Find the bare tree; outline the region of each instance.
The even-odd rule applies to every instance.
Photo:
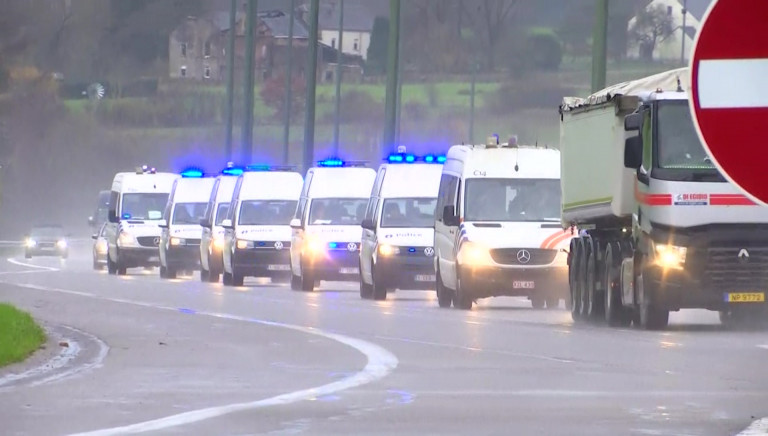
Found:
[[[632,39],[638,43],[639,50],[641,58],[647,60],[653,60],[653,56],[658,43],[661,42],[672,34],[674,30],[673,25],[674,25],[672,16],[667,12],[667,8],[662,5],[657,5],[642,9],[636,16],[635,21],[630,28],[629,33]]]
[[[501,41],[511,18],[519,12],[523,3],[523,0],[484,0],[477,5],[475,23],[479,31],[483,33],[486,39],[485,52],[487,60],[486,64],[489,71],[495,70],[496,64],[495,59],[499,42]]]

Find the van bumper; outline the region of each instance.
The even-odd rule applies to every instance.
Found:
[[[166,252],[165,258],[168,267],[176,270],[183,269],[199,269],[200,265],[200,250],[199,246],[189,245],[184,246],[170,247]]]
[[[285,278],[290,276],[290,250],[286,248],[281,250],[238,250],[233,258],[233,269],[236,274],[251,277]]]
[[[146,267],[156,267],[160,266],[159,249],[155,247],[151,248],[132,248],[119,248],[118,255],[118,260],[121,265],[127,268]]]
[[[558,266],[535,268],[519,268],[488,266],[473,267],[459,266],[459,274],[461,281],[462,291],[474,298],[481,298],[501,296],[552,297],[567,298],[569,294],[568,279],[568,266]]]
[[[433,257],[421,256],[399,256],[387,257],[379,256],[375,265],[375,275],[374,280],[384,288],[395,289],[420,290],[431,290],[435,289],[436,278]]]
[[[305,257],[301,269],[316,280],[335,281],[359,281],[359,266],[360,262],[359,251],[339,251],[328,251],[323,256]]]

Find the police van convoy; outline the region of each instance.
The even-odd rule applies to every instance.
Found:
[[[223,262],[222,253],[224,246],[225,229],[222,224],[226,217],[232,198],[237,180],[244,170],[230,163],[215,179],[214,185],[211,191],[205,214],[201,221],[202,231],[200,250],[200,280],[206,282],[217,283],[223,271]]]
[[[164,213],[164,218],[159,225],[162,229],[159,247],[160,267],[160,277],[171,279],[176,278],[178,271],[186,271],[197,270],[200,264],[199,257],[202,228],[200,224],[205,212],[214,182],[213,178],[205,177],[203,171],[195,169],[188,169],[183,172],[180,179],[175,180]]]
[[[515,137],[503,145],[496,136],[489,139],[487,145],[471,146],[454,146],[449,149],[440,182],[434,225],[436,288],[439,306],[471,309],[475,299],[496,296],[527,296],[535,308],[558,307],[560,299],[568,297],[567,248],[572,235],[562,229],[560,221],[560,156],[557,150],[541,147],[517,145]]]
[[[446,156],[409,154],[402,147],[375,171],[361,163],[328,158],[309,170],[304,178],[292,168],[255,165],[240,168],[230,164],[214,178],[194,169],[177,174],[160,173],[145,166],[132,173],[118,173],[114,179],[109,202],[109,221],[104,232],[107,243],[107,266],[111,274],[125,274],[128,267],[161,266],[161,277],[171,278],[180,270],[200,269],[200,280],[216,282],[223,273],[225,285],[241,286],[247,276],[290,281],[292,290],[313,291],[320,281],[359,282],[361,298],[383,299],[395,289],[436,290],[439,306],[469,309],[477,299],[495,296],[526,296],[535,308],[558,308],[560,299],[567,297],[567,249],[572,235],[560,226],[560,152],[544,147],[518,145],[514,138],[502,145],[496,135],[485,144],[452,146]]]
[[[360,257],[360,294],[363,299],[385,300],[388,291],[395,289],[434,290],[435,280],[433,259],[434,251],[434,214],[444,157],[431,155],[417,156],[407,153],[403,147],[397,153],[389,156],[388,161],[379,168],[362,223],[363,230]]]
[[[293,230],[290,252],[291,270],[291,287],[295,290],[312,291],[320,280],[359,282],[359,254],[362,230],[361,225],[376,176],[375,170],[365,167],[363,162],[347,162],[337,159],[329,159],[308,170],[294,217],[290,224]]]
[[[182,176],[171,173],[159,173],[153,168],[144,166],[131,173],[127,172],[116,174],[113,181],[109,201],[108,224],[105,232],[108,246],[107,255],[107,267],[110,274],[125,275],[128,268],[159,266],[160,260],[158,250],[161,234],[159,224],[162,220],[164,211],[175,180]]]
[[[222,222],[225,232],[225,239],[223,253],[223,280],[225,285],[242,286],[245,277],[265,277],[286,282],[290,279],[290,261],[291,229],[289,225],[296,210],[303,183],[303,177],[292,168],[284,167],[252,166],[239,176],[226,217]]]

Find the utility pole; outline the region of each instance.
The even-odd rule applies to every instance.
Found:
[[[681,65],[684,66],[686,65],[686,61],[685,40],[687,35],[686,30],[687,1],[688,0],[683,0],[682,15],[682,22],[681,35],[682,33],[681,42]]]
[[[470,144],[474,144],[474,134],[475,112],[476,88],[476,84],[477,74],[479,66],[477,62],[473,60],[471,68],[472,68],[471,73],[472,73],[470,97],[470,113],[468,143]]]
[[[399,65],[399,56],[400,4],[400,0],[390,0],[390,13],[387,76],[385,118],[385,126],[383,138],[383,146],[392,149],[395,145],[395,136],[397,112],[397,92]]]
[[[333,156],[339,156],[341,105],[341,94],[343,54],[344,3],[344,0],[339,0],[338,42],[337,59],[335,83],[335,100],[334,119],[333,142]]]
[[[225,158],[227,162],[232,161],[233,143],[233,123],[234,93],[235,47],[236,25],[237,0],[231,0],[230,5],[229,30],[227,53],[228,58],[227,95],[226,126],[225,153]]]
[[[607,36],[608,18],[609,0],[595,0],[595,21],[593,31],[592,62],[592,92],[596,92],[604,88],[606,83],[607,45]]]
[[[257,0],[247,0],[246,26],[245,33],[245,64],[244,97],[245,95],[244,117],[242,129],[241,158],[243,164],[246,165],[250,163],[252,156],[253,134],[254,92],[254,47],[255,31],[257,15]]]
[[[304,171],[308,171],[313,166],[314,156],[315,112],[317,70],[318,52],[318,36],[319,0],[311,0],[310,6],[309,25],[310,23],[308,53],[306,73],[305,72],[307,82],[306,91],[306,100],[305,125],[303,159]]]
[[[403,69],[402,54],[403,39],[402,36],[402,14],[398,20],[398,76],[396,104],[396,116],[395,139],[395,145],[397,146],[401,145],[401,130],[402,108]]]
[[[286,165],[289,163],[290,151],[290,136],[291,116],[293,93],[292,87],[293,83],[293,47],[296,0],[290,0],[289,26],[288,35],[287,60],[285,89],[284,118],[283,147],[283,164]]]

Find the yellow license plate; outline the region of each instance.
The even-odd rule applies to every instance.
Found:
[[[738,303],[754,303],[765,302],[765,294],[761,292],[759,293],[751,292],[753,293],[730,293],[726,294],[725,302]]]

